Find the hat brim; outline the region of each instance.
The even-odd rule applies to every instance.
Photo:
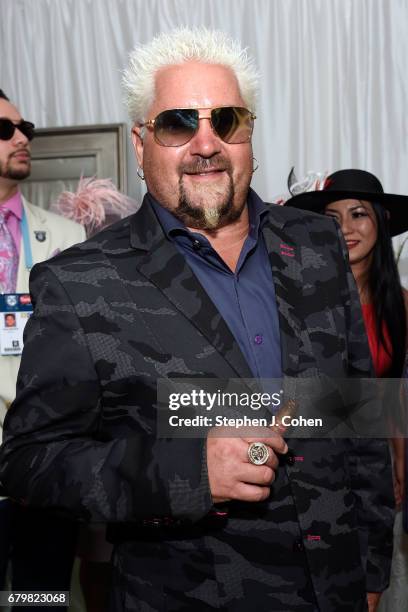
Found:
[[[378,193],[322,190],[318,191],[305,192],[294,196],[285,202],[285,206],[290,206],[309,211],[318,213],[322,213],[326,205],[335,201],[346,199],[355,199],[381,203],[389,212],[389,224],[391,236],[396,236],[408,231],[408,196],[394,194]]]

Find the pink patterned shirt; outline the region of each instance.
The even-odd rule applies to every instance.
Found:
[[[21,222],[23,215],[23,208],[21,194],[18,190],[18,192],[8,200],[0,204],[1,207],[10,211],[13,214],[10,214],[7,220],[7,226],[13,238],[17,250],[18,256],[20,256],[21,234]]]

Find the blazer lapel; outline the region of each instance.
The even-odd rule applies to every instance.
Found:
[[[36,210],[34,207],[30,207],[23,197],[23,205],[28,227],[28,233],[32,255],[33,265],[38,262],[46,260],[49,256],[50,244],[50,236],[45,217],[42,213],[41,209]],[[21,241],[19,263],[17,278],[17,292],[26,292],[28,287],[30,270],[26,266],[26,257],[23,238]]]
[[[282,369],[284,376],[295,377],[306,367],[310,367],[314,362],[312,348],[307,330],[302,317],[302,289],[303,283],[302,276],[301,245],[293,238],[285,227],[285,223],[278,215],[274,215],[274,211],[271,207],[268,221],[263,228],[263,234],[272,270],[279,316],[282,360]]]
[[[136,260],[136,268],[159,289],[163,292],[173,305],[189,320],[226,360],[236,373],[237,377],[252,378],[252,373],[236,341],[224,320],[182,256],[173,244],[165,235],[146,197],[140,210],[133,217],[131,221],[131,246],[141,252]]]

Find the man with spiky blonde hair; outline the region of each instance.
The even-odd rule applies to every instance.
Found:
[[[290,380],[320,377],[369,376],[371,365],[357,294],[335,222],[323,216],[264,203],[250,187],[253,170],[252,133],[255,120],[257,73],[246,51],[222,32],[184,28],[161,35],[134,50],[124,82],[140,179],[145,180],[148,192],[140,211],[31,272],[31,289],[36,309],[27,326],[27,341],[19,377],[19,392],[7,419],[1,457],[0,476],[5,490],[31,504],[61,508],[85,520],[111,522],[110,536],[114,544],[111,612],[136,610],[169,611],[282,612],[361,612],[375,609],[378,594],[388,586],[392,535],[392,484],[387,444],[378,441],[361,443],[348,439],[283,439],[284,430],[266,426],[217,437],[215,425],[201,436],[159,434],[158,380],[174,385],[183,378],[231,380],[248,394],[253,387],[248,378]]]
[[[147,112],[155,97],[155,83],[156,73],[162,68],[174,65],[179,65],[188,61],[211,64],[222,65],[230,69],[234,74],[237,80],[241,95],[247,107],[255,111],[258,91],[259,75],[253,59],[248,55],[247,50],[242,48],[238,42],[233,40],[223,32],[215,30],[181,28],[176,32],[164,33],[157,37],[148,45],[137,45],[130,55],[128,68],[124,71],[123,82],[126,104],[130,119],[136,124],[147,120]]]

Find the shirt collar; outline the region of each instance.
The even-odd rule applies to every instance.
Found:
[[[192,241],[197,239],[198,234],[190,232],[182,222],[178,219],[168,210],[159,204],[159,202],[149,193],[149,199],[153,209],[164,232],[169,239],[173,240],[175,236],[182,234],[190,237]],[[269,208],[251,188],[248,194],[248,198],[247,202],[249,215],[249,236],[257,241],[259,232],[265,221]]]
[[[16,191],[18,192],[2,204],[2,208],[3,207],[8,210],[12,213],[21,221],[23,216],[23,210],[22,199],[20,191]]]

